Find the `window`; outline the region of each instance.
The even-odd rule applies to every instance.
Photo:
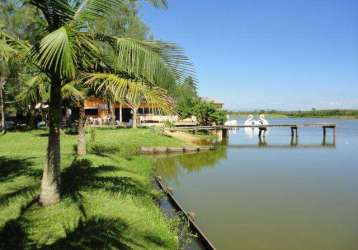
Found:
[[[85,115],[88,116],[97,116],[98,114],[98,109],[85,109]]]

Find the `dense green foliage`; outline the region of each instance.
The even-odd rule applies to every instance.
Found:
[[[62,192],[63,200],[54,206],[43,208],[36,203],[41,177],[43,157],[47,140],[45,131],[41,131],[8,133],[0,138],[0,249],[22,249],[31,248],[64,249],[176,249],[178,242],[176,220],[171,220],[165,217],[158,208],[154,199],[159,194],[153,189],[151,179],[153,172],[152,160],[148,157],[135,155],[138,146],[182,146],[182,143],[174,139],[162,136],[148,129],[118,129],[116,130],[96,130],[96,137],[91,140],[90,153],[84,158],[77,158],[73,149],[76,144],[76,136],[63,134],[61,138],[62,142],[62,180],[64,188]],[[90,140],[90,134],[86,135]]]
[[[205,126],[211,125],[215,123],[217,125],[221,125],[225,122],[227,113],[222,109],[217,107],[213,102],[209,102],[200,100],[201,101],[196,102],[194,106],[193,107],[193,115],[197,116],[198,122],[202,125],[207,125]]]
[[[177,112],[183,120],[184,119],[193,116],[197,116],[198,122],[202,125],[211,125],[214,123],[220,125],[225,122],[227,113],[223,109],[219,108],[212,102],[205,101],[200,98],[197,93],[197,87],[195,82],[192,77],[188,77],[182,84],[177,85],[175,89],[171,91],[176,101]]]
[[[181,84],[177,85],[176,90],[172,91],[175,98],[177,107],[177,111],[181,118],[187,118],[193,115],[193,107],[195,103],[199,101],[199,98],[197,94],[197,87],[194,81],[191,77],[189,77]]]

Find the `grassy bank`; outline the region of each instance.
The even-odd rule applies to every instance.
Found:
[[[59,204],[45,208],[39,206],[36,202],[36,198],[39,193],[40,182],[47,140],[46,133],[42,131],[8,133],[0,138],[0,249],[16,249],[31,248],[54,249],[109,249],[113,248],[126,249],[177,249],[178,241],[176,229],[176,222],[165,217],[155,203],[155,198],[159,194],[153,189],[151,177],[154,169],[150,157],[135,155],[136,149],[140,146],[180,146],[184,144],[178,140],[162,136],[148,129],[118,129],[116,130],[97,130],[91,135],[86,135],[89,141],[94,138],[96,142],[90,142],[88,156],[81,158],[75,158],[74,149],[76,142],[76,135],[61,135],[62,172],[62,199]]]

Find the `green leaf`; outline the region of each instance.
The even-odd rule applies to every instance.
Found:
[[[115,101],[123,101],[131,106],[135,107],[143,101],[147,102],[150,106],[154,109],[160,110],[167,113],[174,113],[175,105],[173,99],[168,95],[166,90],[158,87],[149,86],[143,82],[134,81],[127,79],[122,78],[117,75],[109,73],[92,73],[86,75],[84,81],[87,86],[95,88],[97,92],[108,96],[108,95],[113,96]]]
[[[51,33],[46,36],[41,40],[39,49],[33,49],[33,55],[36,60],[38,65],[42,68],[47,71],[53,72],[65,78],[73,79],[75,77],[76,69],[76,60],[77,60],[75,52],[73,48],[73,37],[71,37],[71,33],[68,33],[66,27],[62,27],[57,30]]]
[[[141,41],[129,38],[114,38],[115,44],[113,45],[115,50],[115,56],[113,64],[118,70],[123,71],[140,76],[140,78],[147,80],[149,82],[159,84],[162,82],[166,82],[170,81],[174,82],[177,80],[184,80],[188,75],[193,76],[194,72],[192,65],[189,60],[184,54],[182,49],[173,44],[156,41]]]

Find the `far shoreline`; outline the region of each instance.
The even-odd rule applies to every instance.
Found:
[[[347,119],[354,120],[358,119],[358,110],[323,110],[301,111],[276,111],[268,110],[266,111],[262,110],[260,111],[251,111],[253,112],[245,111],[240,111],[236,112],[230,111],[227,113],[230,115],[244,116],[248,116],[250,114],[257,115],[261,114],[265,114],[268,118],[310,118],[333,119]]]

